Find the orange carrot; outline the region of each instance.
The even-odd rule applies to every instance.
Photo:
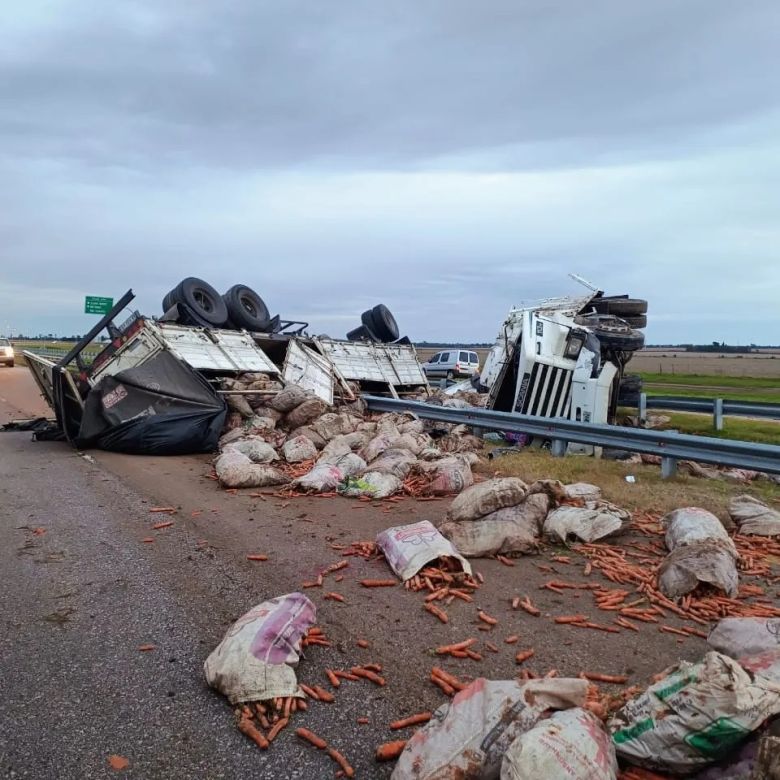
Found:
[[[509,644],[513,644],[517,642],[519,638],[518,635],[513,635],[506,637],[505,642],[505,643]]]
[[[357,646],[363,648],[367,648],[369,647],[369,643],[367,640],[363,639],[358,639],[356,642]]]
[[[269,746],[269,741],[253,724],[250,719],[242,717],[238,722],[238,729],[244,734],[251,739],[262,749],[267,749]]]
[[[554,618],[554,622],[558,624],[583,623],[588,620],[587,616],[583,615],[570,615],[568,616],[561,616]]]
[[[149,513],[176,513],[177,509],[174,507],[153,507],[149,509]]]
[[[496,559],[505,566],[514,567],[515,563],[506,557],[502,555],[496,555]]]
[[[486,641],[485,644],[486,648],[492,652],[497,653],[499,652],[498,647],[492,643]]]
[[[340,670],[335,670],[334,675],[338,678],[354,681],[358,681],[360,678],[348,672]]]
[[[418,714],[394,721],[390,725],[390,730],[397,730],[411,726],[428,722],[432,716],[432,712],[423,712]]]
[[[369,680],[380,686],[380,687],[386,685],[386,680],[382,677],[369,670],[359,667],[352,667],[350,670],[352,674]]]
[[[361,668],[371,671],[379,673],[381,672],[383,668],[381,664],[375,663],[367,663],[361,665]]]
[[[387,742],[379,746],[376,751],[376,761],[388,761],[397,759],[403,751],[406,745],[406,740]]]
[[[347,778],[353,778],[355,774],[354,770],[343,755],[336,749],[329,747],[326,750],[327,754],[337,763],[338,763]]]
[[[267,738],[268,742],[271,742],[278,735],[280,731],[288,725],[289,721],[288,717],[283,717],[275,723],[268,733]]]
[[[341,683],[340,679],[336,676],[332,670],[326,668],[325,672],[332,686],[338,688]]]
[[[526,596],[524,600],[520,602],[519,606],[528,613],[534,616],[539,616],[542,612],[532,604],[528,596]]]
[[[145,652],[153,651],[157,647],[153,644],[143,644],[138,647],[138,651]]]
[[[447,682],[437,676],[432,674],[430,678],[431,682],[437,685],[446,695],[451,696],[455,695],[455,689]]]
[[[422,606],[429,612],[438,618],[441,622],[446,624],[449,620],[448,616],[446,612],[440,608],[430,603],[426,603]]]
[[[628,676],[618,675],[608,675],[599,673],[581,672],[581,677],[591,681],[618,684],[624,684],[628,681]]]
[[[174,521],[163,522],[157,523],[152,525],[152,529],[157,530],[169,527],[174,525]]]
[[[512,600],[511,604],[512,608],[516,610],[520,605],[521,601],[520,597],[514,597]]]
[[[306,695],[318,701],[320,698],[319,694],[312,688],[299,682],[299,687],[303,690]]]
[[[269,556],[262,554],[251,554],[246,556],[247,560],[254,561],[267,561]]]
[[[324,599],[328,600],[332,600],[340,602],[345,602],[345,598],[341,594],[333,592],[329,592],[324,595]]]
[[[365,717],[359,717],[361,718],[357,718],[357,723],[360,725],[366,725],[370,723],[370,722],[369,718]]]
[[[497,624],[498,620],[495,618],[489,615],[483,611],[478,611],[478,618],[489,625],[493,626]]]
[[[156,541],[154,537],[146,537],[142,539],[143,544],[144,543],[153,543]]]
[[[471,638],[461,642],[449,645],[441,646],[435,649],[436,654],[443,655],[448,654],[453,650],[464,650],[477,643],[477,639]]]
[[[482,659],[482,655],[473,651],[469,649],[465,651],[466,655],[473,660],[477,661],[481,661]]]
[[[532,649],[531,649],[517,653],[515,659],[517,664],[521,664],[535,655],[535,651]]]
[[[388,579],[364,579],[359,582],[364,587],[372,588],[375,587],[386,587],[395,586],[398,584],[396,580]]]
[[[685,631],[664,625],[660,625],[658,628],[659,632],[675,634],[685,637],[689,636]]]
[[[319,749],[324,749],[327,745],[326,741],[322,739],[306,728],[296,728],[296,735],[306,740]]]
[[[319,700],[327,703],[331,703],[335,701],[335,697],[328,691],[317,685],[311,687],[317,694]]]

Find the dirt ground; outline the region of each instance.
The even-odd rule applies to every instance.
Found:
[[[652,675],[681,659],[697,660],[707,648],[704,639],[660,633],[658,625],[640,623],[638,633],[624,629],[611,633],[556,624],[554,617],[581,612],[600,624],[610,624],[614,613],[598,611],[588,591],[566,590],[562,595],[542,587],[551,579],[616,587],[597,572],[584,576],[585,558],[561,546],[548,546],[538,555],[517,558],[510,567],[494,559],[473,560],[474,567],[485,579],[472,604],[455,600],[447,609],[450,621],[445,625],[423,609],[423,597],[400,586],[368,590],[359,584],[360,578],[393,576],[385,562],[350,557],[341,583],[328,576],[325,587],[305,590],[318,608],[318,622],[332,642],[331,648],[313,648],[298,669],[299,682],[328,686],[324,668],[344,669],[368,661],[382,664],[387,683],[382,689],[365,683],[343,683],[332,706],[332,731],[336,734],[344,720],[366,716],[376,744],[410,735],[389,731],[386,719],[437,708],[446,698],[429,680],[431,666],[439,665],[460,678],[512,678],[520,672],[514,654],[532,648],[536,654],[521,667],[542,675],[553,669],[562,677],[586,671],[628,676],[628,685],[648,683]],[[153,530],[161,515],[149,512],[147,521],[138,523],[136,545],[149,557],[167,550],[190,558],[192,582],[197,582],[199,560],[205,555],[255,585],[246,592],[246,609],[267,598],[298,590],[327,566],[344,559],[332,546],[373,539],[383,529],[427,519],[435,522],[446,513],[450,500],[420,502],[409,498],[392,506],[367,504],[341,498],[250,496],[251,491],[225,492],[211,479],[209,457],[156,457],[128,456],[96,451],[91,453],[98,465],[119,476],[129,486],[147,496],[149,506],[175,506],[171,527]],[[437,657],[435,647],[475,636],[481,661]],[[30,388],[11,390],[0,391],[20,409],[34,413],[38,407]],[[510,608],[513,597],[527,595],[542,612],[538,617]],[[633,531],[609,542],[619,545],[647,541],[647,537]],[[477,614],[481,609],[497,619],[497,625],[484,632]],[[390,767],[375,767],[367,777],[389,777]],[[343,604],[323,598],[327,591],[339,592],[346,600]],[[214,614],[225,629],[238,615]],[[246,556],[259,553],[269,556],[266,562],[250,562]],[[672,614],[662,622],[671,627],[682,625]],[[369,640],[369,649],[356,647],[357,639]],[[505,644],[508,635],[519,635],[517,644]],[[570,563],[552,560],[560,555],[569,556]],[[486,642],[492,642],[498,651],[488,650]],[[757,578],[743,577],[743,582],[758,582]],[[225,718],[232,717],[226,704]]]

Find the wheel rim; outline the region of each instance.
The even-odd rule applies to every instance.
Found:
[[[200,308],[209,313],[213,312],[214,308],[210,297],[203,289],[197,289],[193,291],[193,298]]]

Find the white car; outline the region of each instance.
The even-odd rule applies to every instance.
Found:
[[[9,367],[14,367],[14,350],[10,341],[5,338],[0,338],[0,364],[4,364]]]
[[[448,379],[463,378],[469,378],[479,371],[479,359],[476,352],[459,349],[449,349],[435,354],[426,362],[421,365],[427,377],[443,377]]]

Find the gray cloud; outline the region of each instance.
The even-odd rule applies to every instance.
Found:
[[[3,297],[0,329],[84,331],[90,319],[79,313],[84,293],[118,295],[132,285],[142,309],[156,314],[162,295],[184,275],[201,275],[221,289],[239,281],[253,285],[283,315],[310,319],[315,330],[342,335],[366,306],[384,300],[413,338],[491,340],[509,304],[577,289],[565,276],[574,270],[615,292],[629,291],[651,300],[650,340],[776,341],[780,279],[777,261],[780,106],[775,82],[780,7],[768,0],[631,3],[615,0],[534,3],[430,1],[403,4],[237,3],[218,10],[211,4],[29,2],[7,14],[0,40],[0,287]]]

